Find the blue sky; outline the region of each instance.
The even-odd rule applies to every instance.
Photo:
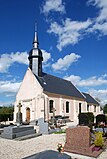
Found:
[[[42,50],[44,59],[43,66],[43,71],[56,76],[69,80],[80,90],[84,92],[87,92],[96,97],[100,99],[102,104],[107,103],[107,48],[107,1],[105,0],[50,0],[0,0],[0,105],[9,104],[14,103],[16,94],[19,88],[28,67],[28,59],[27,59],[29,51],[32,49],[32,45],[34,33],[34,29],[35,21],[37,21],[38,25],[39,48]]]

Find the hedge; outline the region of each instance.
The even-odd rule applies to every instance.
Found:
[[[100,114],[96,116],[96,124],[97,126],[100,122],[104,122],[106,125],[107,120],[106,122],[106,116],[104,114]]]
[[[80,113],[79,116],[79,125],[87,125],[87,127],[90,123],[94,123],[94,116],[92,112],[89,112],[85,113]]]
[[[13,113],[0,113],[0,122],[5,121],[7,121],[9,119],[11,122],[13,119]]]

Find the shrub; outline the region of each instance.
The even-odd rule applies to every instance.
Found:
[[[102,148],[104,145],[104,140],[102,136],[102,132],[96,132],[95,134],[95,138],[96,138],[94,142],[95,146],[100,147]]]
[[[92,123],[94,123],[94,117],[93,113],[89,112],[87,113],[80,113],[79,116],[79,125],[84,125],[88,126]]]
[[[9,121],[10,120],[13,120],[13,114],[11,113],[0,113],[0,122],[5,121],[7,121],[8,119],[9,117]]]
[[[100,125],[98,124],[102,122],[105,123],[106,123],[106,116],[104,114],[100,114],[96,116],[96,126]]]

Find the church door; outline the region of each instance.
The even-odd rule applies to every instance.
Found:
[[[26,108],[26,122],[30,122],[30,108]]]

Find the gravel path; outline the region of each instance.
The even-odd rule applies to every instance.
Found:
[[[57,135],[59,134],[52,134],[50,135],[44,135],[34,138],[26,140],[20,141],[11,140],[0,138],[0,159],[20,159],[24,157],[29,156],[33,154],[37,153],[41,151],[48,150],[56,150],[57,152],[57,144],[59,143],[63,143],[64,145],[65,138],[65,134]]]
[[[65,134],[51,134],[49,135],[44,135],[30,139],[21,141],[11,140],[0,138],[0,159],[21,159],[21,158],[29,156],[42,151],[47,150],[56,150],[57,152],[57,144],[60,143],[64,144],[65,142]],[[107,159],[107,148],[106,151],[101,154],[98,158],[99,159]],[[72,157],[72,159],[76,158],[77,159],[88,159],[88,157],[84,157],[86,158],[79,156],[81,155],[71,155]]]

